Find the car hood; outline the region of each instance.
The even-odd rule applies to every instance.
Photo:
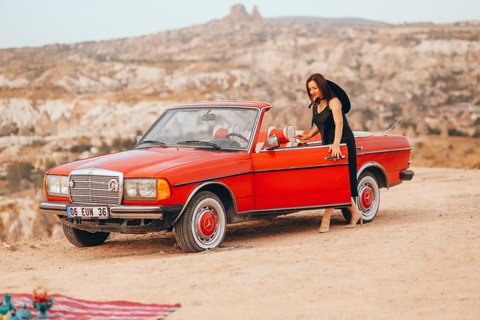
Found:
[[[69,174],[72,170],[92,168],[111,170],[122,172],[125,177],[154,177],[166,170],[171,170],[177,167],[193,163],[197,166],[201,166],[205,162],[216,161],[214,160],[225,161],[230,157],[234,157],[239,153],[235,152],[223,152],[204,150],[199,150],[195,148],[187,148],[183,147],[179,148],[174,147],[164,148],[154,147],[156,148],[139,149],[81,160],[60,166],[49,171],[48,174]]]

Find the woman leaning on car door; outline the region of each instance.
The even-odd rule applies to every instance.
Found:
[[[356,149],[354,136],[345,116],[350,108],[350,103],[347,95],[339,86],[332,82],[325,79],[323,75],[317,73],[311,75],[306,82],[306,88],[310,103],[313,113],[312,120],[313,129],[307,134],[299,134],[294,137],[304,140],[308,140],[320,132],[323,145],[330,145],[329,150],[333,157],[341,157],[340,143],[346,143],[348,151],[349,175],[351,195],[351,206],[348,207],[352,217],[350,222],[346,227],[354,228],[359,220],[362,222],[362,214],[358,209],[354,201],[354,197],[358,197],[356,173]],[[334,209],[330,208],[325,210],[319,230],[320,233],[329,232],[330,219]]]

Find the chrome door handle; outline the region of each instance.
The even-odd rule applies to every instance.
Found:
[[[325,160],[337,160],[344,159],[345,157],[345,155],[341,155],[340,157],[335,157],[331,156],[329,157],[325,157]]]

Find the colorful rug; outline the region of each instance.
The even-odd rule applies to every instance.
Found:
[[[133,302],[121,301],[113,301],[101,302],[76,299],[56,294],[48,296],[55,298],[54,304],[47,312],[51,320],[60,319],[86,319],[105,320],[118,319],[133,320],[156,319],[163,319],[181,306],[179,304],[173,305],[145,304]],[[31,312],[34,318],[40,313],[34,308],[31,301],[32,294],[12,294],[11,301],[18,311],[26,303],[26,308]],[[3,294],[0,294],[1,301],[3,299]]]

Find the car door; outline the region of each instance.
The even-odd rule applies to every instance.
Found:
[[[286,209],[307,209],[327,207],[344,206],[350,204],[351,199],[350,192],[348,170],[348,153],[346,145],[341,144],[341,151],[345,158],[334,160],[328,150],[328,146],[316,145],[279,148],[272,150],[262,150],[252,155],[254,194],[254,205],[255,211],[272,211]]]

